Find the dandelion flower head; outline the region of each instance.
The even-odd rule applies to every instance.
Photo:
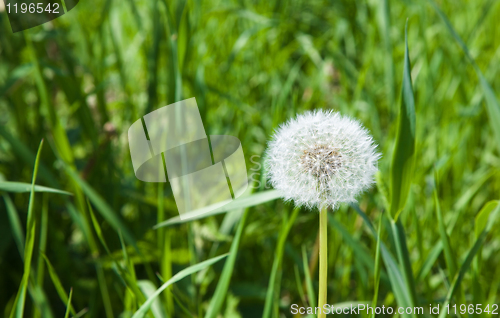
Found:
[[[359,122],[337,112],[318,110],[302,114],[282,125],[278,128],[268,146],[266,153],[266,170],[269,181],[274,188],[281,191],[283,198],[287,201],[293,200],[296,205],[311,208],[337,208],[340,203],[356,202],[356,196],[369,188],[373,183],[373,177],[378,169],[377,164],[380,154],[376,152],[376,145],[366,129]]]

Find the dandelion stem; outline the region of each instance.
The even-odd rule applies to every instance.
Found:
[[[327,301],[327,272],[328,268],[327,245],[327,208],[323,207],[320,211],[319,234],[319,284],[318,301],[319,311],[318,318],[322,318],[326,317],[326,313],[322,312]]]

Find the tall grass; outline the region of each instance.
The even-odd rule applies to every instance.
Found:
[[[283,203],[276,192],[265,187],[262,155],[269,135],[286,119],[311,108],[334,109],[359,119],[372,133],[383,153],[376,187],[355,203],[328,216],[328,303],[343,306],[350,303],[376,304],[388,307],[470,303],[487,305],[500,302],[499,237],[494,230],[499,211],[500,170],[499,41],[498,17],[500,6],[497,1],[376,1],[344,0],[329,2],[315,0],[251,2],[222,0],[128,1],[81,1],[71,12],[47,24],[13,35],[5,12],[0,12],[0,272],[0,315],[7,317],[289,317],[291,304],[315,306],[317,297],[317,214]],[[126,133],[130,124],[153,109],[195,96],[208,134],[229,134],[241,139],[254,193],[208,216],[186,222],[179,219],[170,185],[139,182],[133,174]]]

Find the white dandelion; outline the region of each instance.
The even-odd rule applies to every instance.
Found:
[[[283,198],[288,201],[293,200],[296,205],[311,208],[317,207],[320,211],[319,222],[319,287],[318,296],[319,318],[326,317],[327,291],[327,274],[328,270],[327,253],[327,208],[336,209],[340,203],[356,202],[356,196],[370,187],[374,182],[373,177],[377,169],[377,164],[380,154],[376,152],[376,146],[368,132],[359,122],[335,112],[318,110],[313,112],[307,112],[284,124],[278,129],[270,142],[266,155],[266,168],[269,180],[273,187],[281,191]]]
[[[346,203],[355,202],[358,195],[370,187],[374,183],[373,177],[377,170],[377,164],[380,154],[376,152],[376,145],[366,129],[359,122],[337,112],[318,110],[313,112],[307,112],[291,120],[279,127],[269,144],[266,154],[266,167],[268,179],[274,188],[280,190],[284,199],[288,201],[293,200],[296,205],[311,208],[338,208],[339,203]]]

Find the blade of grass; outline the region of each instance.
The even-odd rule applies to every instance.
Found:
[[[454,209],[457,210],[461,210],[473,199],[474,195],[476,195],[480,189],[482,189],[485,182],[492,177],[495,173],[494,171],[487,171],[478,178],[476,182],[471,186],[467,188],[467,189],[460,197],[456,202],[454,205]]]
[[[3,191],[17,193],[26,193],[31,191],[31,184],[27,183],[19,182],[0,182],[0,191]],[[68,195],[73,195],[72,193],[65,191],[51,188],[43,186],[35,185],[34,190],[36,192],[44,192],[61,194]]]
[[[44,194],[42,197],[42,206],[40,227],[40,231],[37,260],[36,275],[36,283],[37,288],[43,291],[44,280],[45,270],[45,264],[44,260],[42,256],[46,251],[47,240],[48,228],[48,195]],[[42,312],[37,309],[34,313],[33,317],[36,318],[44,317],[48,314]]]
[[[481,285],[481,279],[482,268],[481,264],[482,260],[482,248],[480,248],[474,261],[473,265],[473,282],[472,303],[480,303],[486,301],[485,297],[486,291]],[[490,201],[484,206],[476,216],[475,221],[474,230],[476,239],[479,238],[482,232],[486,228],[488,221],[489,217],[491,214],[499,204],[499,201]]]
[[[423,264],[415,281],[419,282],[423,280],[427,275],[443,250],[443,245],[441,239],[432,249],[429,253],[427,258]],[[486,173],[470,188],[464,193],[454,206],[454,210],[459,210],[463,208],[471,199],[473,195],[477,192],[487,179],[494,175],[491,173]],[[447,227],[447,232],[451,233],[453,230],[456,223],[457,217],[455,217],[450,223]],[[478,221],[479,213],[475,221],[485,224],[485,220]],[[476,237],[478,237],[481,231],[477,232],[476,230]],[[459,200],[462,203],[458,203]]]
[[[134,314],[131,318],[142,318],[146,313],[149,309],[153,302],[159,295],[165,289],[172,284],[182,279],[211,265],[230,255],[231,254],[223,254],[223,255],[210,259],[184,269],[179,272],[166,282],[149,297]]]
[[[159,299],[157,298],[152,302],[151,309],[154,318],[166,318],[167,316],[165,309]],[[144,293],[145,297],[151,297],[156,290],[155,286],[151,281],[147,280],[139,280],[141,281],[137,281],[137,283],[142,292]]]
[[[32,186],[29,199],[28,210],[25,245],[24,254],[24,271],[19,289],[14,302],[14,306],[11,311],[9,318],[13,318],[14,316],[21,318],[24,316],[24,309],[26,292],[28,288],[30,274],[31,272],[31,263],[35,241],[36,223],[36,217],[33,211],[35,198],[35,184],[40,160],[40,156],[43,145],[43,138],[39,146],[35,161],[32,182]]]
[[[260,192],[247,196],[242,196],[232,201],[226,205],[222,207],[200,215],[187,219],[181,220],[179,216],[170,219],[164,222],[155,225],[153,229],[157,229],[160,227],[167,226],[184,223],[214,215],[225,213],[231,211],[250,207],[262,204],[271,201],[275,200],[281,197],[280,191],[274,190],[269,190],[267,191]],[[195,210],[192,215],[198,214]]]
[[[19,217],[14,205],[12,201],[8,195],[6,193],[2,196],[5,202],[11,228],[13,230],[14,238],[17,247],[19,252],[22,259],[24,259],[24,236]]]
[[[477,215],[475,219],[474,231],[475,233],[476,239],[479,238],[483,230],[487,227],[489,218],[491,214],[499,204],[499,201],[491,201],[485,204],[485,205],[480,211]]]
[[[391,227],[395,244],[400,267],[404,277],[411,301],[410,306],[413,306],[417,304],[417,300],[416,291],[413,273],[409,254],[406,239],[405,232],[400,219],[396,221],[391,220]]]
[[[96,218],[92,207],[88,199],[87,198],[87,203],[94,230],[96,233],[107,254],[111,256],[111,253],[106,242],[103,237],[102,230]]]
[[[244,227],[248,213],[249,212],[245,211],[241,219],[232,242],[230,249],[229,256],[224,265],[224,267],[220,278],[215,291],[210,302],[206,313],[204,318],[215,318],[221,311],[222,305],[226,297],[231,277],[233,272],[237,254],[237,252]]]
[[[399,306],[404,307],[409,307],[411,303],[411,299],[410,292],[401,272],[399,267],[390,251],[387,248],[383,242],[380,242],[381,254],[382,258],[384,262],[391,285],[393,290],[392,290]],[[377,232],[373,226],[367,215],[361,210],[357,204],[351,204],[350,206],[361,216],[368,228],[371,235],[377,240]],[[411,315],[404,313],[406,314],[402,314],[403,317],[411,317]]]
[[[10,146],[12,150],[17,156],[17,157],[23,161],[27,164],[32,165],[35,161],[35,155],[28,146],[27,146],[20,140],[16,137],[11,135],[1,124],[0,126],[0,135],[7,141]],[[39,176],[48,184],[53,187],[57,187],[58,186],[55,180],[58,180],[43,163],[40,163],[39,170]]]
[[[445,300],[442,307],[446,307],[451,301],[454,295],[459,288],[466,273],[469,269],[472,262],[485,240],[487,235],[490,231],[498,217],[500,210],[500,203],[489,215],[487,224],[485,228],[484,228],[472,247],[468,252],[466,257],[454,279],[449,289]],[[439,318],[442,318],[446,317],[447,313],[444,309],[439,316]]]
[[[103,301],[104,306],[106,315],[106,317],[110,318],[114,317],[114,316],[108,290],[104,273],[103,269],[101,264],[96,264],[97,279]]]
[[[72,296],[73,292],[73,287],[72,289],[71,287],[70,292],[68,299],[66,308],[66,312],[64,318],[68,318],[69,316],[69,314],[71,310],[70,308],[72,308],[71,303]],[[75,315],[74,312],[73,315]]]
[[[143,293],[140,290],[138,285],[136,284],[137,280],[135,276],[135,272],[131,273],[129,265],[127,266],[128,271],[125,271],[118,263],[114,258],[113,261],[113,268],[115,272],[119,277],[124,284],[124,285],[128,287],[136,298],[141,302],[145,302],[146,300]],[[102,230],[96,218],[91,205],[89,201],[87,201],[89,209],[89,213],[91,217],[94,228],[97,235],[107,254],[111,256],[112,255],[102,233]],[[125,263],[129,264],[128,255],[124,246],[123,240],[120,235],[120,241],[122,244],[122,253],[124,253]],[[102,271],[102,265],[98,270]]]
[[[391,108],[394,103],[395,99],[395,90],[394,69],[394,65],[392,55],[392,43],[390,33],[390,6],[388,0],[384,0],[379,3],[378,14],[378,18],[380,33],[385,49],[384,59],[385,67],[385,86],[388,98],[388,102]]]
[[[57,293],[62,301],[65,303],[69,303],[69,298],[56,272],[54,268],[49,260],[46,255],[42,253],[41,255],[45,261],[48,271],[50,277],[53,283]],[[73,315],[77,314],[76,313],[73,307],[70,305],[71,306],[70,310]]]
[[[416,282],[421,282],[427,275],[430,271],[433,265],[436,261],[441,253],[443,248],[442,241],[440,241],[436,243],[436,244],[429,253],[427,258],[424,262],[416,278]]]
[[[69,177],[79,186],[89,199],[96,207],[101,214],[109,223],[117,233],[122,232],[124,237],[127,242],[137,248],[136,242],[132,235],[127,228],[107,203],[87,182],[82,179],[74,169],[62,161],[59,161]]]
[[[64,161],[69,163],[74,161],[73,155],[70,144],[67,137],[66,132],[60,123],[59,118],[50,100],[50,94],[42,74],[42,70],[40,66],[38,57],[36,55],[36,51],[32,42],[30,32],[23,32],[26,42],[35,71],[35,81],[40,98],[41,105],[45,111],[47,121],[51,129],[57,149]]]
[[[241,33],[237,40],[235,42],[233,46],[230,54],[224,66],[223,70],[227,72],[230,68],[233,62],[238,54],[246,45],[249,41],[251,37],[263,30],[271,26],[270,22],[264,24],[256,25],[253,27],[248,29]]]
[[[170,232],[165,228],[159,228],[157,231],[157,242],[158,248],[161,252],[160,261],[160,272],[162,276],[167,279],[172,276],[171,238]],[[158,183],[157,206],[157,223],[161,223],[165,218],[164,193],[164,183]],[[166,305],[166,310],[168,315],[173,316],[174,314],[174,308],[172,292],[170,288],[165,291],[165,295],[164,297]]]
[[[294,223],[300,209],[296,207],[293,211],[291,217],[287,222],[283,222],[283,227],[279,237],[277,245],[275,250],[275,254],[268,286],[266,294],[266,298],[262,317],[266,318],[270,317],[271,313],[272,305],[277,302],[276,297],[276,292],[280,293],[279,292],[279,286],[276,286],[276,278],[277,274],[282,262],[284,247],[289,232]]]
[[[346,243],[350,246],[355,254],[362,263],[372,272],[374,271],[374,267],[372,258],[369,253],[363,245],[351,235],[347,229],[338,221],[333,217],[329,214],[329,221],[330,225],[334,227],[337,233],[341,234]]]
[[[374,284],[375,284],[374,289],[374,294],[372,302],[372,307],[375,308],[377,307],[378,297],[379,292],[380,274],[381,270],[380,261],[380,247],[381,243],[382,221],[382,216],[381,214],[379,222],[379,226],[377,236],[376,252],[375,257],[375,263]],[[374,311],[371,317],[375,318],[375,311]]]
[[[483,90],[486,101],[488,116],[496,141],[497,146],[500,150],[500,124],[500,105],[494,91],[486,79],[470,53],[466,45],[453,27],[450,21],[433,0],[428,0],[437,13],[443,21],[446,27],[459,46],[462,50],[473,67],[479,79],[480,84]]]
[[[438,223],[439,231],[440,236],[443,247],[446,264],[449,271],[449,276],[454,277],[456,273],[457,266],[455,260],[456,259],[450,243],[449,237],[444,222],[437,192],[437,185],[436,183],[433,193]]]
[[[165,29],[167,36],[169,40],[169,44],[171,52],[171,60],[170,58],[171,68],[172,72],[167,75],[172,77],[174,84],[174,88],[173,101],[176,102],[181,100],[182,96],[182,76],[181,71],[179,67],[179,63],[177,39],[177,29],[173,17],[169,2],[165,0],[160,8],[164,14],[163,16],[165,20]]]
[[[38,256],[37,275],[38,285],[41,286],[43,285],[44,269],[44,261],[41,255],[46,252],[47,241],[48,227],[48,197],[47,195],[43,195],[42,209],[41,218],[40,232],[39,251],[40,255]]]
[[[296,285],[302,304],[306,305],[306,301],[304,291],[302,286],[302,282],[297,264],[294,264],[295,281]]]
[[[302,247],[302,254],[303,266],[306,284],[309,306],[313,307],[317,304],[312,282],[312,281],[307,260],[308,260],[306,250],[304,244]]]
[[[405,27],[405,52],[401,103],[398,118],[398,124],[396,140],[391,167],[391,195],[390,214],[395,221],[404,207],[409,193],[413,171],[415,152],[415,129],[416,125],[415,112],[415,102],[413,92],[411,76],[411,69],[409,57],[407,34],[408,20]]]

